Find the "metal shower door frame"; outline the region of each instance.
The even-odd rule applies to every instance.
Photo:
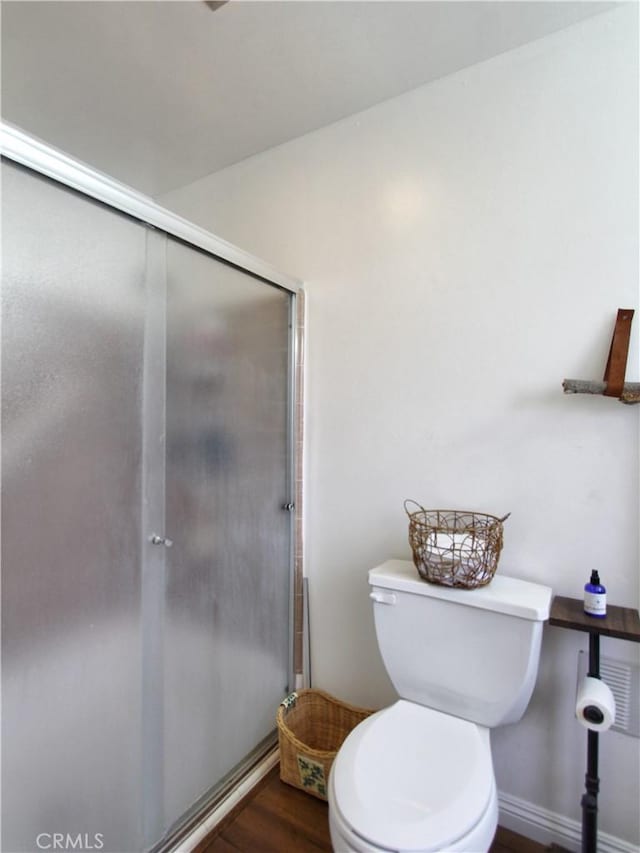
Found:
[[[289,495],[286,508],[290,509],[289,536],[289,684],[292,689],[295,682],[294,651],[294,564],[296,525],[295,499],[299,460],[296,451],[297,372],[300,368],[298,355],[297,300],[304,282],[279,271],[268,263],[207,231],[159,205],[150,198],[35,138],[9,123],[0,121],[0,154],[5,158],[78,192],[153,228],[177,239],[245,272],[268,285],[276,287],[289,293],[289,330],[287,472],[287,480]],[[156,824],[153,816],[149,823]]]
[[[173,236],[272,284],[296,294],[302,287],[302,281],[279,271],[268,263],[205,230],[161,206],[148,197],[79,161],[38,140],[6,122],[0,122],[0,152],[6,157],[56,181],[72,188]]]

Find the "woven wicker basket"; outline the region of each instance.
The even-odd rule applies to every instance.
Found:
[[[289,695],[280,705],[276,717],[279,734],[280,760],[280,779],[285,782],[323,800],[327,800],[327,785],[331,766],[340,747],[351,730],[370,715],[372,711],[347,704],[320,690],[314,689],[302,689]]]
[[[409,540],[412,550],[414,563],[421,577],[428,582],[447,586],[471,589],[488,584],[495,574],[503,544],[503,523],[510,514],[501,518],[479,512],[448,510],[426,510],[418,502],[408,500],[403,503],[409,519]],[[410,511],[407,504],[414,504],[418,510]]]

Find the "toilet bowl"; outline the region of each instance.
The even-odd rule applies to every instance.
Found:
[[[344,741],[334,761],[328,784],[329,820],[332,843],[336,853],[458,851],[462,853],[487,853],[497,828],[497,795],[490,744],[490,728],[517,722],[526,711],[537,677],[543,623],[548,617],[552,591],[548,587],[504,576],[495,577],[489,585],[471,590],[431,585],[419,578],[412,562],[391,560],[369,572],[377,641],[383,662],[400,699],[359,724]]]
[[[330,832],[335,853],[363,853],[370,851],[486,851],[492,842],[497,824],[497,800],[488,730],[469,722],[400,699],[395,704],[365,720],[346,739],[332,767],[328,789]]]

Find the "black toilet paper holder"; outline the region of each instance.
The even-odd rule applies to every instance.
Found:
[[[640,643],[640,617],[637,610],[608,605],[606,617],[597,619],[584,613],[583,600],[556,596],[552,603],[549,624],[554,626],[587,632],[589,636],[589,652],[588,677],[600,678],[600,639],[601,635]],[[599,732],[589,729],[587,733],[587,765],[585,777],[585,792],[581,798],[582,816],[582,853],[597,853],[597,822],[599,786],[598,767]],[[597,723],[602,722],[603,716],[599,708],[588,705],[583,714],[590,722]],[[600,719],[591,719],[586,715],[590,712],[596,712]]]

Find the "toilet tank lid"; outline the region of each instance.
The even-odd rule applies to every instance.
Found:
[[[552,588],[538,584],[497,574],[488,585],[471,590],[432,584],[420,578],[413,562],[400,560],[390,560],[369,571],[369,584],[374,587],[401,591],[502,613],[533,621],[544,621],[548,619],[552,594]]]

